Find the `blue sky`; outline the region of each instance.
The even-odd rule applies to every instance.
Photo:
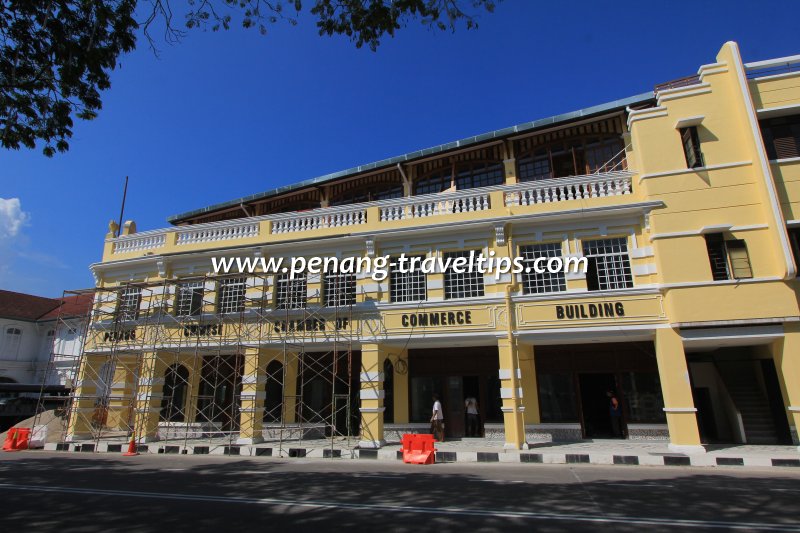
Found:
[[[746,62],[800,53],[796,33],[797,2],[694,1],[658,2],[544,2],[505,0],[494,14],[481,14],[479,30],[435,33],[413,23],[374,52],[356,49],[345,37],[319,37],[307,19],[296,27],[278,23],[266,36],[237,28],[224,32],[193,32],[178,46],[163,45],[157,59],[141,38],[137,51],[123,57],[97,120],[76,123],[70,151],[48,159],[39,150],[0,151],[0,288],[49,296],[60,295],[62,290],[93,286],[88,265],[100,259],[108,221],[118,217],[124,176],[131,176],[125,218],[135,220],[140,231],[164,227],[170,215],[456,139],[645,92],[655,84],[695,73],[699,65],[712,62],[724,41],[738,40]]]

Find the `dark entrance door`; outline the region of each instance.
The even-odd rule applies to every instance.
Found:
[[[579,374],[579,380],[581,404],[583,433],[585,438],[614,438],[612,429],[607,391],[611,390],[617,391],[614,373],[590,373],[588,374]]]
[[[464,376],[463,381],[464,405],[465,413],[464,417],[465,423],[465,436],[470,437],[470,436],[479,437],[483,437],[483,409],[487,402],[485,401],[486,395],[486,387],[481,386],[483,380],[477,376]],[[470,397],[476,399],[478,403],[478,422],[476,430],[478,434],[472,435],[470,433],[469,420],[466,411],[466,399]]]
[[[446,377],[444,405],[445,435],[448,438],[459,438],[463,437],[465,428],[464,423],[465,416],[464,407],[464,399],[463,378],[459,376]]]
[[[239,406],[237,400],[241,392],[241,378],[242,356],[238,354],[230,355],[207,356],[203,358],[200,389],[197,401],[198,421],[217,423],[222,431],[234,431],[238,429],[239,419]]]

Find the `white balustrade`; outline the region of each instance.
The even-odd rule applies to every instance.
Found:
[[[291,217],[277,219],[273,219],[272,224],[272,234],[279,234],[290,233],[327,228],[332,228],[356,225],[365,224],[367,220],[367,215],[366,208],[360,208],[345,210],[338,209],[332,212],[324,208],[307,214],[297,213],[293,213]]]
[[[183,245],[205,243],[217,241],[241,239],[258,236],[259,232],[259,224],[255,222],[219,225],[194,229],[181,230],[177,233],[177,245]]]
[[[489,191],[481,192],[472,191],[466,193],[427,195],[423,197],[411,197],[399,202],[394,200],[392,204],[380,207],[380,221],[393,221],[411,218],[421,218],[448,214],[484,211],[490,209]]]
[[[592,175],[554,180],[546,180],[521,184],[514,186],[515,190],[505,193],[505,206],[528,206],[538,204],[580,199],[598,198],[630,194],[632,193],[630,172],[621,172],[613,174]]]
[[[156,235],[128,236],[117,238],[114,243],[113,254],[126,253],[142,251],[159,248],[164,246],[166,242],[166,233],[154,234]]]

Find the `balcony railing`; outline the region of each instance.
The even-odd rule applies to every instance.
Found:
[[[206,227],[198,229],[181,230],[177,234],[176,245],[182,245],[204,243],[225,240],[241,239],[258,236],[259,232],[259,225],[256,221],[252,223],[218,225],[217,227]]]
[[[169,235],[174,234],[174,242],[177,247],[189,245],[245,239],[259,236],[263,231],[273,236],[309,231],[363,225],[368,222],[368,216],[375,216],[384,223],[490,211],[506,207],[520,207],[579,200],[613,197],[632,194],[632,170],[622,170],[573,177],[552,179],[409,197],[271,215],[158,230],[113,239],[112,254],[136,252],[157,249],[165,246]],[[377,213],[369,215],[371,209],[376,209]]]
[[[367,220],[366,207],[342,206],[344,207],[324,208],[316,209],[307,213],[299,212],[286,214],[281,218],[276,219],[273,217],[272,229],[271,234],[281,234],[327,228],[334,228],[355,225],[365,224]]]
[[[700,77],[698,73],[693,75],[684,77],[655,85],[654,91],[657,95],[661,91],[694,85],[695,85],[700,83]]]
[[[379,208],[380,221],[393,221],[417,218],[422,218],[447,214],[476,212],[490,209],[489,191],[485,189],[473,189],[452,193],[444,193],[424,195],[393,200],[385,202],[393,202],[389,205],[384,205]]]
[[[570,178],[537,181],[520,184],[513,186],[516,190],[505,192],[505,206],[528,206],[537,204],[557,202],[579,199],[598,198],[628,194],[632,193],[630,172],[622,171],[591,176],[581,176]]]
[[[121,253],[127,253],[155,249],[162,247],[166,244],[166,233],[157,233],[148,235],[141,235],[125,236],[115,239],[113,251],[114,254]]]

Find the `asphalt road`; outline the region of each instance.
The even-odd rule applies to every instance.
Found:
[[[442,464],[423,466],[364,460],[247,459],[210,456],[144,455],[130,458],[106,454],[65,454],[38,452],[0,453],[0,509],[3,532],[178,531],[202,532],[345,530],[356,531],[601,531],[726,531],[800,531],[800,473],[791,471],[715,469],[498,464]]]

